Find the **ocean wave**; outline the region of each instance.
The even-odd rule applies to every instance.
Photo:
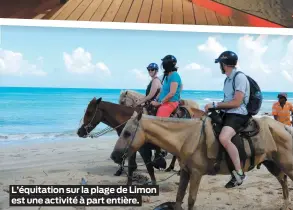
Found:
[[[76,132],[77,131],[66,131],[68,132],[52,133],[30,133],[12,134],[0,134],[0,142],[20,141],[37,140],[47,140],[70,139],[79,138]],[[113,131],[103,134],[106,135],[112,135],[116,133]],[[94,133],[99,132],[99,130],[91,132]]]
[[[202,100],[206,101],[222,101],[224,99],[212,98],[206,98]]]

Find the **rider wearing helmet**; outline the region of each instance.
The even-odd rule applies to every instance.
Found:
[[[250,117],[247,110],[246,105],[249,101],[250,91],[250,87],[249,82],[247,78],[244,74],[239,74],[234,78],[235,73],[237,72],[236,67],[238,60],[238,56],[234,52],[230,51],[224,51],[215,61],[215,63],[219,63],[222,74],[226,74],[227,77],[224,86],[224,101],[217,103],[214,102],[205,106],[205,110],[208,111],[209,108],[220,108],[223,119],[223,127],[219,136],[219,140],[228,153],[232,161],[235,168],[232,172],[232,176],[230,181],[226,184],[225,188],[232,188],[238,185],[241,185],[246,177],[241,167],[239,153],[237,147],[230,141],[239,129],[242,126],[248,121]],[[235,90],[234,92],[233,85],[233,77],[235,84]]]
[[[170,117],[171,113],[178,107],[180,99],[180,93],[182,89],[182,83],[181,78],[178,73],[177,70],[176,63],[177,65],[177,59],[172,55],[167,55],[162,59],[162,66],[164,70],[163,85],[163,86],[160,93],[158,97],[158,101],[154,101],[150,103],[154,106],[159,106],[159,107],[157,111],[157,116],[162,117]]]
[[[148,72],[150,77],[151,77],[151,80],[148,86],[147,85],[146,93],[146,97],[145,97],[137,102],[136,105],[137,106],[142,104],[146,102],[146,101],[150,101],[156,98],[156,97],[159,93],[161,88],[161,81],[157,76],[159,68],[157,64],[155,63],[150,63],[147,67]]]
[[[148,101],[151,101],[155,99],[160,92],[161,86],[162,86],[161,81],[158,77],[158,73],[159,69],[158,65],[155,63],[151,63],[147,66],[147,70],[151,79],[151,80],[147,87],[146,91],[146,95],[143,99],[139,100],[136,104],[136,106],[138,106]],[[162,164],[162,162],[165,162],[165,160],[161,160],[161,158],[165,156],[165,154],[161,149],[160,147],[155,147],[155,158],[153,162],[155,168],[159,169]]]

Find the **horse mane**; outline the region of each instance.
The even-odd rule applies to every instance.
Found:
[[[119,103],[120,105],[122,101],[126,96],[126,95],[131,98],[135,100],[140,99],[144,97],[144,95],[136,91],[132,90],[121,90],[119,98]]]
[[[125,96],[127,91],[126,90],[122,90],[121,89],[119,98],[118,103],[121,104],[122,100]]]

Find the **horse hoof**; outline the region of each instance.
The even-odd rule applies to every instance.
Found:
[[[115,176],[120,176],[122,173],[124,171],[119,169],[114,175]]]
[[[169,172],[175,168],[172,167],[170,167],[166,169],[165,172]]]

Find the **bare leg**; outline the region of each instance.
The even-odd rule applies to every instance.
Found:
[[[229,155],[231,160],[233,163],[235,170],[232,170],[232,175],[230,181],[224,186],[227,188],[232,188],[238,186],[242,184],[246,177],[242,170],[241,164],[240,162],[240,158],[238,150],[235,145],[231,142],[231,140],[236,133],[234,129],[233,128],[228,126],[224,126],[221,131],[220,136],[219,134],[219,139],[221,143],[226,150]]]
[[[228,153],[234,165],[236,171],[239,171],[241,168],[240,159],[238,150],[235,145],[231,142],[231,140],[236,133],[233,128],[226,126],[224,126],[220,134],[219,139],[221,143]]]
[[[177,193],[176,200],[175,210],[181,210],[182,208],[181,206],[185,195],[188,184],[190,179],[190,175],[186,170],[182,169],[180,175],[180,180],[178,189]]]
[[[192,170],[192,172],[190,180],[189,194],[188,201],[188,210],[195,210],[195,209],[194,205],[197,197],[198,191],[198,190],[202,176],[202,174],[197,170]]]

